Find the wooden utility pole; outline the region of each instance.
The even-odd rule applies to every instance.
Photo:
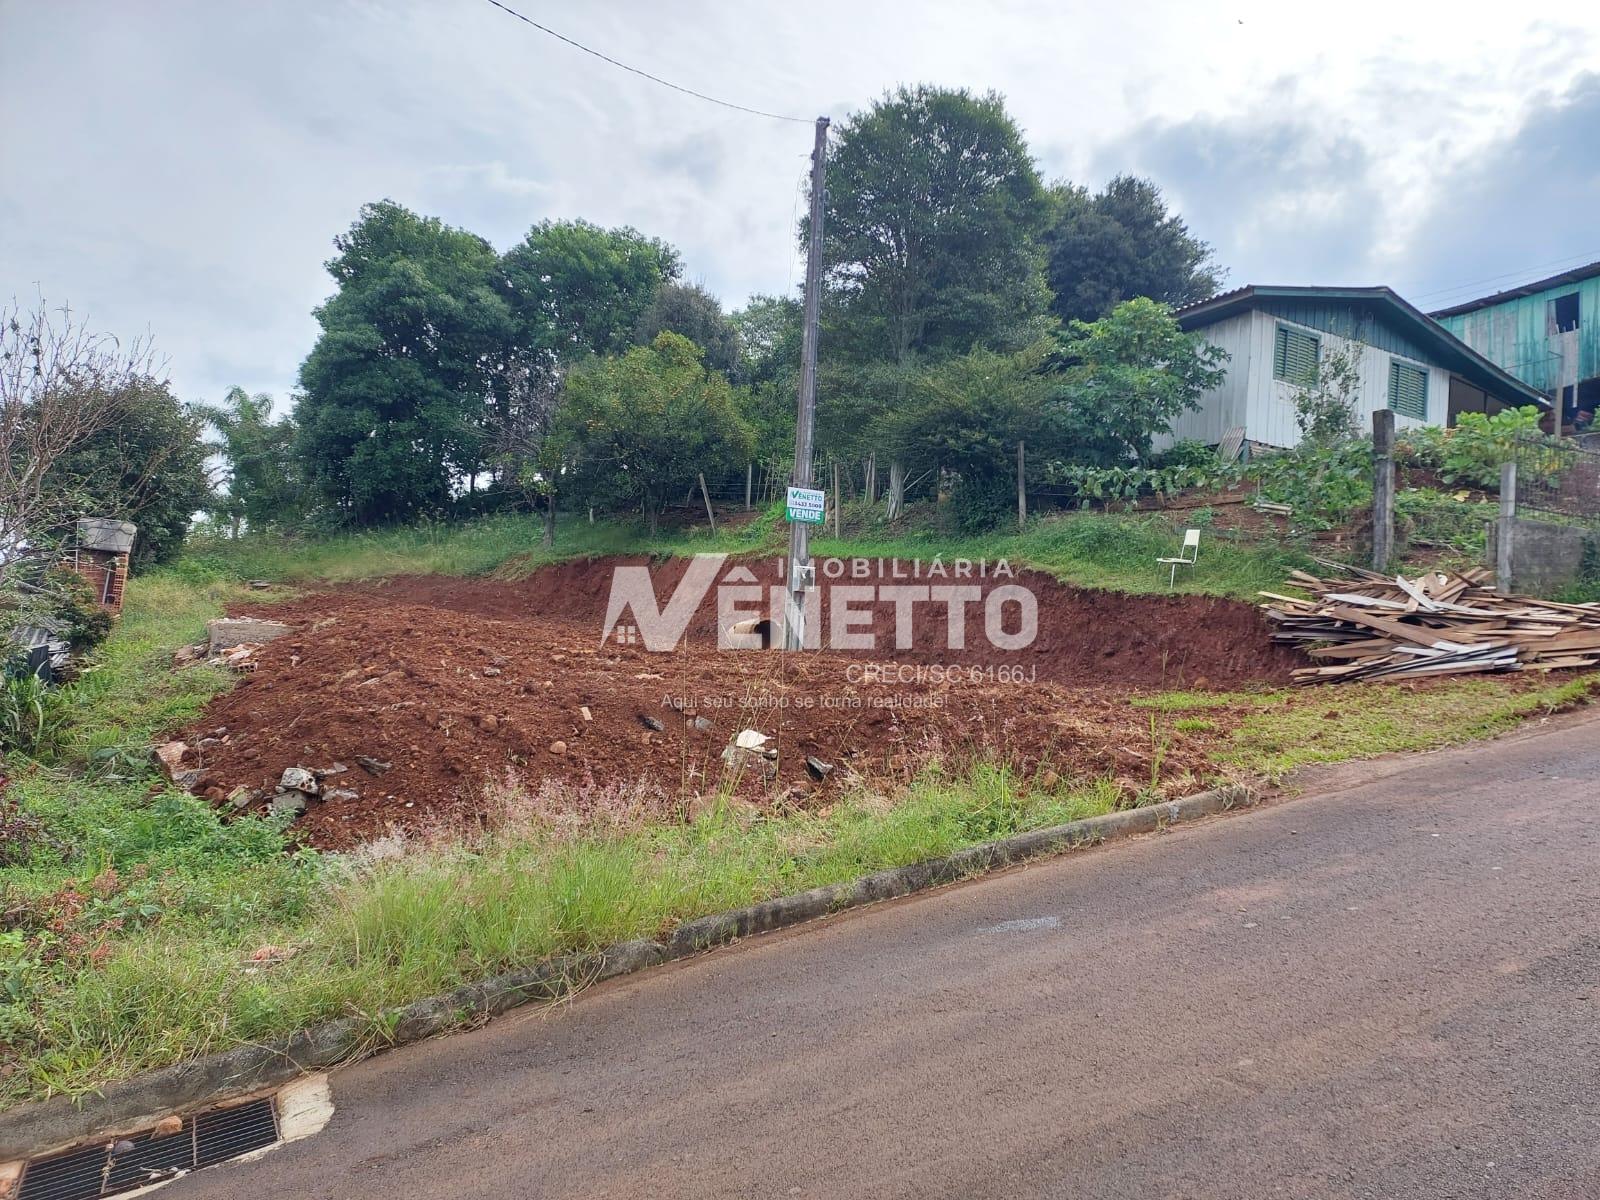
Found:
[[[747,464],[747,475],[745,493],[745,502],[744,506],[746,511],[750,511],[752,507],[753,484],[754,478],[754,463],[752,461]]]
[[[1025,443],[1019,439],[1017,455],[1017,499],[1019,530],[1025,531],[1027,515],[1027,509],[1025,479]]]
[[[810,488],[813,482],[813,438],[815,417],[817,352],[822,274],[822,245],[828,117],[817,118],[812,159],[808,257],[804,296],[802,356],[792,486]],[[805,646],[805,596],[813,581],[808,545],[809,525],[795,520],[791,522],[787,578],[788,592],[784,624],[786,650],[798,650]]]
[[[1393,452],[1394,448],[1395,420],[1393,410],[1385,408],[1373,411],[1374,485],[1372,516],[1372,570],[1380,572],[1386,571],[1393,548],[1393,512],[1395,477]]]

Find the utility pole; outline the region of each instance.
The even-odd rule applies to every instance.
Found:
[[[811,488],[813,481],[813,438],[815,418],[817,353],[822,268],[822,245],[828,117],[818,117],[816,123],[812,160],[808,258],[804,297],[804,328],[792,486]],[[784,626],[785,649],[799,650],[805,646],[805,598],[813,582],[808,546],[809,524],[791,520],[787,578],[788,590]]]

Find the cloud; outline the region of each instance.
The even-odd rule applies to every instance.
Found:
[[[1348,135],[1327,133],[1305,115],[1273,115],[1294,110],[1292,85],[1282,81],[1272,89],[1280,102],[1268,101],[1259,112],[1224,118],[1197,116],[1178,122],[1152,121],[1139,126],[1095,156],[1097,178],[1127,172],[1152,178],[1165,190],[1170,205],[1180,211],[1193,233],[1212,243],[1232,283],[1339,283],[1361,275],[1383,211],[1371,155],[1363,143]]]
[[[1407,294],[1427,308],[1440,308],[1584,261],[1600,260],[1600,228],[1595,218],[1600,208],[1600,72],[1581,76],[1570,88],[1537,104],[1513,132],[1440,177],[1430,191],[1432,201],[1409,250],[1396,265],[1396,273],[1412,284]]]

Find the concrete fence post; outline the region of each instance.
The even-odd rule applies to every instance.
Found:
[[[1395,420],[1393,411],[1386,408],[1373,411],[1374,489],[1372,516],[1372,570],[1386,572],[1393,550],[1394,531],[1393,520],[1393,508],[1395,486],[1394,451]]]
[[[1516,508],[1517,466],[1515,459],[1504,462],[1501,467],[1499,513],[1496,534],[1495,578],[1497,591],[1504,595],[1513,592],[1513,546]]]

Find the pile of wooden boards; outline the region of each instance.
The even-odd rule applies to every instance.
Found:
[[[1316,560],[1336,573],[1323,578],[1296,570],[1289,582],[1312,593],[1311,600],[1262,592],[1275,641],[1300,645],[1320,664],[1294,671],[1297,683],[1337,682],[1475,672],[1593,667],[1600,664],[1600,605],[1563,604],[1494,592],[1488,571],[1436,572],[1409,579]]]

